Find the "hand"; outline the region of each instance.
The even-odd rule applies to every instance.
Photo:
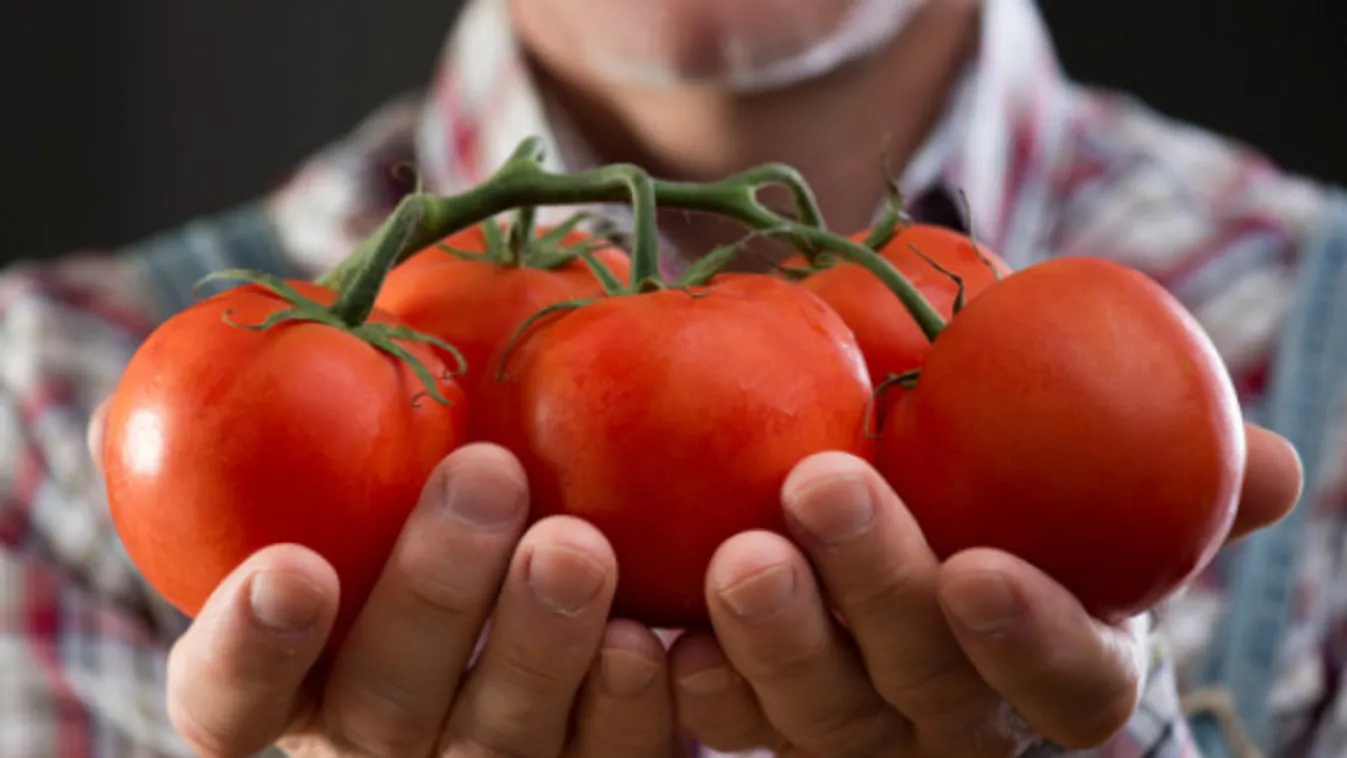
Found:
[[[709,745],[727,751],[766,746],[790,756],[1015,756],[1041,735],[1067,748],[1098,747],[1125,725],[1134,711],[1147,661],[1143,657],[1144,618],[1116,628],[1094,620],[1064,588],[1031,566],[1003,552],[977,548],[938,563],[910,515],[890,488],[862,461],[840,454],[821,454],[799,464],[782,489],[790,529],[809,560],[788,541],[770,533],[748,533],[728,540],[709,568],[707,591],[715,633],[682,636],[670,652],[679,715],[686,728]],[[1296,452],[1280,437],[1251,425],[1248,429],[1248,469],[1232,541],[1285,516],[1299,496],[1301,473]]]
[[[498,448],[478,444],[455,451],[432,476],[364,610],[334,660],[319,660],[339,599],[335,571],[316,553],[295,545],[272,546],[251,557],[223,582],[170,653],[167,680],[169,715],[194,752],[206,758],[250,756],[276,742],[294,756],[571,756],[670,756],[676,743],[663,646],[647,628],[626,621],[606,622],[616,577],[615,558],[596,529],[576,519],[544,519],[524,533],[527,495],[523,471],[511,455]],[[468,666],[487,618],[495,614],[477,663]]]

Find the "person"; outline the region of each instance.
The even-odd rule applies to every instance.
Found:
[[[1218,755],[1339,756],[1347,749],[1347,686],[1340,674],[1347,619],[1341,593],[1347,478],[1342,392],[1347,373],[1347,208],[1337,191],[1281,172],[1244,146],[1158,115],[1130,98],[1068,81],[1032,0],[468,0],[426,92],[394,101],[261,199],[124,249],[11,266],[0,285],[0,756],[246,756],[275,748],[296,756],[669,756],[680,753],[809,756],[1002,756],[1080,752],[1113,757]],[[835,453],[805,459],[782,487],[791,535],[739,534],[721,548],[706,577],[716,631],[666,637],[607,614],[617,568],[601,534],[577,519],[548,519],[525,529],[527,482],[508,452],[478,444],[456,451],[436,470],[369,604],[330,668],[316,668],[339,591],[329,565],[293,544],[264,549],[228,578],[189,624],[139,578],[111,528],[98,471],[101,405],[140,339],[192,299],[191,284],[206,272],[236,266],[310,278],[336,262],[412,188],[394,167],[412,161],[431,192],[455,193],[484,178],[524,136],[544,136],[551,166],[568,170],[628,159],[664,176],[705,181],[768,160],[796,165],[815,189],[832,228],[854,230],[872,222],[886,191],[877,156],[883,143],[914,217],[968,230],[1018,268],[1058,255],[1102,255],[1138,268],[1175,292],[1211,335],[1236,382],[1248,419],[1248,470],[1231,547],[1174,602],[1119,627],[1094,622],[1062,588],[1009,555],[979,549],[937,563],[899,500],[864,463]],[[667,247],[685,262],[740,232],[702,216],[672,214],[661,221]]]

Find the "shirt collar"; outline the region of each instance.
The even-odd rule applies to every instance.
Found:
[[[1017,250],[1028,250],[1043,231],[1051,205],[1044,203],[1065,137],[1068,93],[1045,24],[1032,0],[985,0],[979,48],[962,74],[938,123],[899,179],[905,195],[915,198],[936,187],[966,196],[976,236],[1014,259]],[[576,170],[591,166],[588,147],[536,84],[512,30],[504,0],[469,0],[446,44],[418,125],[417,150],[428,188],[443,193],[462,191],[485,178],[528,136],[539,136],[548,147],[546,163],[552,169]]]

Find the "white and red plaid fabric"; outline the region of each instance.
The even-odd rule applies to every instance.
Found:
[[[480,180],[528,134],[546,137],[555,167],[582,168],[586,151],[531,80],[499,0],[474,0],[458,21],[428,92],[389,104],[344,140],[319,153],[264,199],[119,251],[78,253],[55,262],[11,267],[0,279],[0,749],[3,758],[151,757],[187,754],[164,715],[165,652],[185,622],[142,584],[111,529],[100,484],[83,446],[90,409],[110,391],[133,350],[154,325],[190,301],[190,285],[206,271],[241,265],[294,276],[313,274],[336,261],[376,224],[408,188],[389,179],[392,165],[414,160],[432,190],[453,192]],[[1077,86],[1064,78],[1032,0],[986,2],[981,43],[937,128],[901,179],[909,198],[940,188],[967,192],[977,235],[1019,268],[1047,256],[1085,254],[1115,258],[1154,276],[1179,296],[1210,331],[1251,409],[1264,400],[1269,364],[1297,274],[1300,251],[1327,209],[1324,189],[1280,172],[1254,152],[1191,126],[1165,119],[1126,97]],[[1342,532],[1347,511],[1347,439],[1341,439],[1330,463],[1337,482],[1311,503],[1300,586],[1273,701],[1285,757],[1347,755],[1347,690],[1340,672],[1347,628],[1347,557]],[[1207,643],[1225,597],[1221,573],[1215,569],[1164,612],[1143,704],[1126,732],[1096,754],[1116,758],[1196,755],[1179,708],[1180,673]]]

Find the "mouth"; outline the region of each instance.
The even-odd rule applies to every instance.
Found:
[[[875,51],[897,36],[911,14],[925,0],[851,0],[831,2],[813,0],[688,0],[682,3],[637,4],[632,3],[618,13],[625,22],[616,24],[609,44],[590,46],[586,51],[593,69],[610,79],[648,87],[706,85],[746,93],[783,88],[819,76]]]

